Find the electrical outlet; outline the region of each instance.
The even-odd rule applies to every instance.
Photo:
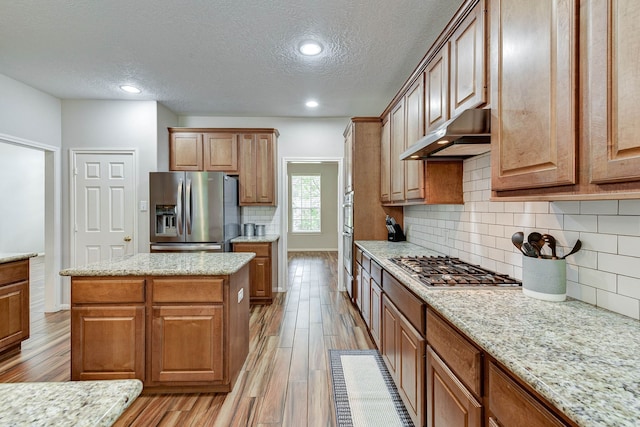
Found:
[[[241,288],[238,292],[238,303],[239,303],[243,300],[244,294],[244,288]]]

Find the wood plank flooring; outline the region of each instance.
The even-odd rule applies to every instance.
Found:
[[[337,291],[337,252],[290,252],[288,274],[289,292],[276,294],[272,306],[252,306],[250,322],[250,352],[233,391],[227,394],[204,393],[196,394],[164,394],[140,396],[115,424],[119,426],[335,426],[328,358],[328,349],[365,349],[374,348],[361,318],[344,293]],[[42,295],[38,297],[37,286],[42,286],[43,263],[38,258],[32,261],[32,323],[31,338],[24,342],[21,354],[0,363],[0,382],[35,381],[69,381],[69,311],[44,315]]]

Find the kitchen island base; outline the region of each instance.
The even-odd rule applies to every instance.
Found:
[[[163,392],[229,392],[233,387],[248,353],[249,341],[249,268],[247,264],[232,274],[209,276],[128,276],[110,277],[80,276],[72,277],[71,288],[71,372],[71,380],[124,379],[138,379],[144,382],[144,393]]]

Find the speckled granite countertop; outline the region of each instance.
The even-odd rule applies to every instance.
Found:
[[[356,241],[357,245],[371,254],[373,259],[444,316],[480,346],[581,426],[640,426],[640,322],[570,298],[564,302],[546,302],[527,297],[518,289],[470,289],[463,290],[426,288],[386,258],[407,255],[441,255],[417,245],[379,241]]]
[[[230,243],[269,243],[277,241],[281,236],[278,234],[269,234],[262,236],[241,236],[231,239]]]
[[[12,253],[0,252],[0,264],[16,261],[18,261],[34,257],[38,256],[37,255],[36,253]]]
[[[56,427],[60,426],[93,427],[111,426],[139,395],[143,387],[142,382],[138,380],[114,380],[110,381],[87,381],[36,383],[12,383],[0,384],[0,426],[35,426],[42,427],[49,426]]]
[[[80,267],[64,269],[59,274],[63,276],[144,276],[148,275],[163,276],[192,275],[228,275],[236,272],[256,256],[252,253],[228,253],[142,253],[113,260],[95,263]]]

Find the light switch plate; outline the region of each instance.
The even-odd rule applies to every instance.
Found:
[[[140,212],[146,212],[148,209],[148,205],[147,201],[140,201]]]

